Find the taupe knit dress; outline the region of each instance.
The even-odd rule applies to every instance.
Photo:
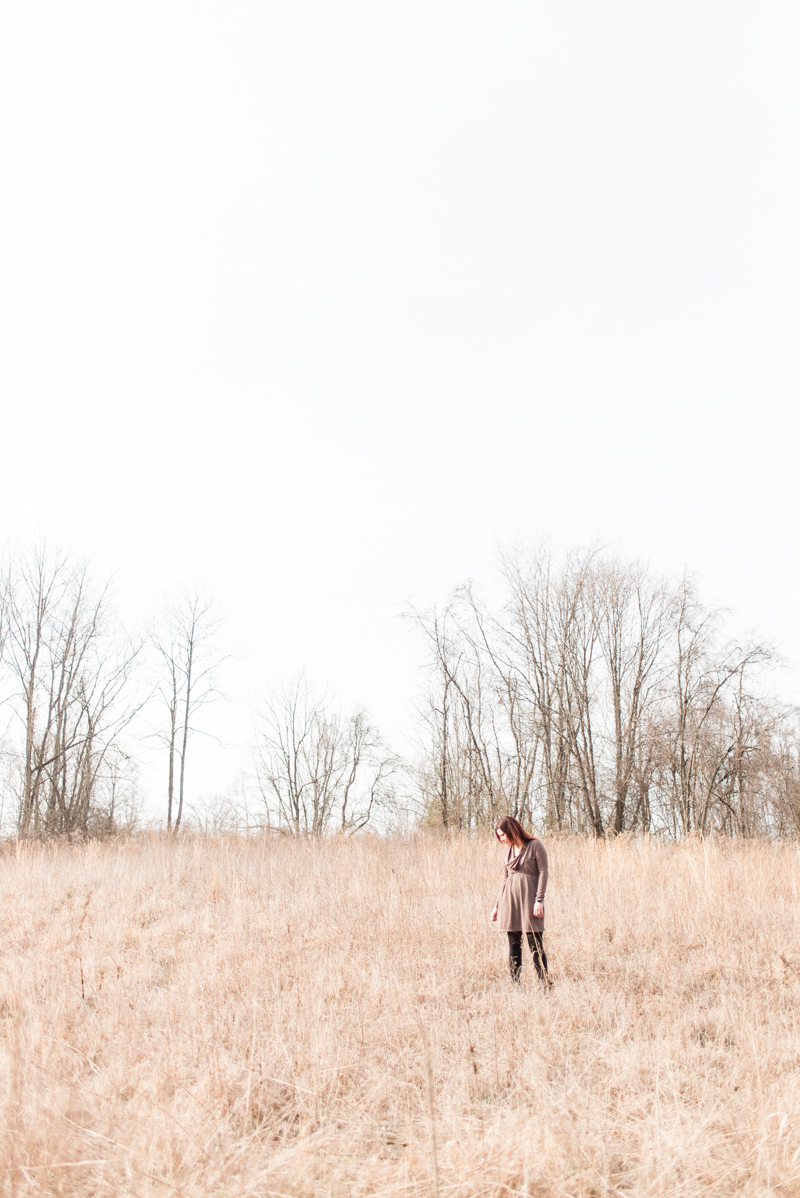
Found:
[[[496,926],[498,930],[525,932],[531,931],[544,932],[544,917],[533,918],[534,901],[543,902],[548,880],[548,860],[546,851],[541,841],[535,838],[525,844],[516,857],[511,857],[515,846],[509,846],[504,863],[505,876],[497,902],[498,912]]]

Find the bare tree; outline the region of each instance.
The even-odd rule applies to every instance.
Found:
[[[490,821],[502,810],[526,820],[532,816],[533,788],[539,740],[533,709],[513,665],[509,663],[503,641],[503,630],[471,585],[460,588],[443,612],[409,612],[425,634],[430,652],[430,671],[426,711],[431,748],[420,774],[434,783],[438,821],[445,827],[471,828]]]
[[[201,710],[220,695],[218,687],[218,671],[227,655],[218,650],[217,640],[222,624],[218,602],[201,587],[196,586],[166,601],[159,616],[151,625],[148,638],[158,661],[156,691],[166,715],[165,724],[155,734],[167,750],[168,773],[167,784],[167,830],[179,831],[183,815],[189,740],[198,729],[196,721]],[[177,765],[177,803],[175,793]]]
[[[769,822],[765,831],[779,836],[797,838],[800,834],[800,711],[793,706],[773,711],[773,732],[770,748],[771,759],[765,765],[762,776],[766,792]]]
[[[140,788],[138,764],[131,754],[114,745],[106,755],[96,777],[94,822],[97,828],[110,832],[120,830],[132,832],[138,825],[143,805],[143,796]]]
[[[599,702],[596,685],[600,619],[591,569],[591,558],[568,563],[559,596],[560,606],[559,622],[562,633],[563,671],[565,680],[564,703],[567,713],[566,728],[570,743],[573,778],[580,796],[585,824],[597,838],[604,834],[604,811],[600,786],[596,718],[599,714]]]
[[[467,678],[464,666],[464,647],[461,638],[451,636],[452,613],[449,608],[441,616],[435,611],[424,613],[414,611],[410,613],[427,636],[431,657],[430,677],[422,713],[428,736],[425,758],[418,775],[427,800],[428,815],[446,829],[453,827],[463,828],[471,826],[474,808],[486,790],[485,764],[480,762],[484,776],[479,782],[475,778],[475,752],[476,736],[474,722],[475,707],[480,705],[480,699],[473,703],[469,695],[474,695],[473,680]]]
[[[573,733],[570,722],[569,679],[566,664],[573,605],[569,599],[569,587],[548,550],[537,550],[524,555],[518,552],[502,557],[501,568],[510,593],[506,606],[505,636],[508,659],[530,701],[536,723],[540,765],[545,796],[545,823],[549,831],[559,831],[573,825],[571,778]]]
[[[138,648],[120,637],[112,622],[106,588],[95,589],[87,565],[56,554],[43,547],[29,554],[17,553],[8,563],[3,590],[3,603],[6,646],[4,673],[9,685],[9,704],[25,735],[21,759],[18,828],[21,835],[88,833],[95,811],[98,776],[119,735],[138,709],[137,703],[124,700]]]
[[[722,612],[704,607],[691,580],[684,579],[677,596],[674,624],[672,701],[673,711],[669,767],[674,795],[674,810],[682,834],[707,833],[712,821],[712,809],[719,798],[731,755],[736,753],[737,733],[729,727],[724,733],[726,705],[731,691],[738,691],[741,714],[745,683],[757,667],[770,660],[771,652],[765,645],[755,644],[742,647],[735,642],[719,648],[717,638]],[[739,754],[744,751],[740,741]]]
[[[615,834],[634,826],[637,818],[643,819],[646,811],[643,784],[652,752],[648,755],[646,743],[647,719],[658,699],[666,671],[664,650],[673,609],[673,596],[664,580],[653,580],[638,563],[628,567],[615,561],[599,564],[596,571],[597,599],[600,615],[599,634],[609,685],[614,753],[613,770],[613,810],[611,828]],[[634,814],[629,811],[629,792],[635,777],[639,780],[638,800]]]
[[[255,754],[256,780],[272,826],[297,836],[320,836],[335,826],[341,834],[351,834],[367,826],[392,797],[392,779],[399,769],[399,759],[389,752],[362,710],[345,719],[330,709],[328,702],[313,695],[303,677],[264,704],[258,718]]]

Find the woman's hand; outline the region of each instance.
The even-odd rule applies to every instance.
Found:
[[[533,908],[533,917],[538,919],[539,918],[543,918],[544,914],[543,903],[536,901]]]
[[[493,922],[497,921],[498,909],[496,905],[491,914],[490,919]]]

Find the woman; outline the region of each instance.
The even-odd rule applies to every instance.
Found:
[[[509,962],[512,980],[519,983],[522,964],[522,935],[525,931],[539,979],[549,985],[547,962],[542,940],[544,928],[544,898],[548,877],[548,857],[542,842],[527,833],[516,818],[506,816],[499,819],[495,826],[496,837],[503,844],[508,846],[504,859],[504,881],[490,920],[497,922],[499,930],[507,930],[509,943]]]

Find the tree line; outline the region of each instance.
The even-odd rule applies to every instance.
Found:
[[[771,696],[766,685],[777,664],[776,652],[763,642],[725,638],[725,612],[703,603],[692,578],[664,579],[643,566],[589,551],[560,555],[536,548],[502,556],[500,600],[491,606],[471,584],[461,587],[443,609],[412,613],[428,645],[429,682],[423,714],[427,747],[418,776],[428,819],[445,827],[475,828],[506,812],[553,832],[574,832],[596,836],[639,832],[665,835],[794,836],[800,831],[800,740],[797,710]]]
[[[163,780],[163,821],[168,831],[179,832],[186,819],[188,762],[197,735],[211,735],[205,710],[223,697],[218,680],[227,654],[220,651],[222,624],[219,605],[204,587],[188,587],[162,602],[145,627],[134,635],[124,633],[115,614],[107,584],[99,584],[86,562],[43,546],[8,554],[0,578],[0,711],[3,721],[0,819],[5,830],[24,837],[99,835],[135,827],[143,806],[138,778],[141,759],[157,760]],[[249,785],[256,798],[255,827],[311,837],[332,830],[351,835],[391,806],[400,763],[362,709],[343,716],[301,678],[256,706]]]
[[[303,837],[388,827],[399,818],[450,829],[479,829],[506,812],[544,830],[600,836],[647,832],[662,835],[796,836],[800,830],[800,723],[797,710],[770,694],[777,654],[763,642],[725,638],[725,612],[703,603],[692,578],[663,579],[645,567],[592,552],[557,554],[534,548],[503,556],[497,599],[490,604],[473,584],[461,586],[441,609],[409,611],[428,663],[418,711],[418,750],[405,760],[392,751],[363,708],[344,714],[301,677],[254,706],[251,761],[241,800],[225,795],[217,806],[235,826],[244,807],[248,827]],[[1,816],[6,830],[25,837],[98,835],[135,826],[143,803],[137,774],[143,758],[159,767],[162,822],[173,833],[185,826],[189,805],[189,759],[197,735],[210,735],[208,708],[223,697],[220,680],[225,661],[220,607],[203,587],[188,588],[164,601],[136,636],[122,631],[106,585],[99,584],[86,562],[41,547],[7,555],[0,584],[0,711],[3,715]]]

